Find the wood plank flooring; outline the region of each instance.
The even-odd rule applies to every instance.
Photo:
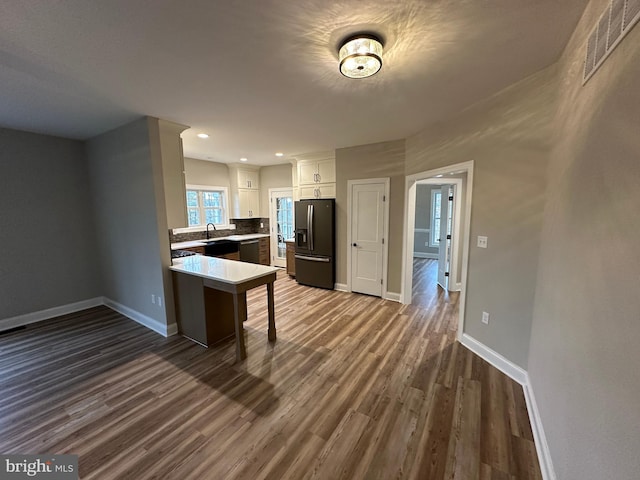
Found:
[[[236,364],[233,340],[208,350],[178,336],[166,339],[102,306],[0,336],[0,453],[71,453],[80,455],[80,474],[83,479],[464,479],[541,479],[521,387],[456,342],[457,295],[423,294],[419,306],[407,306],[367,296],[302,287],[282,274],[275,283],[278,338],[274,345],[267,342],[267,306],[263,287],[249,293],[246,329],[248,359]]]

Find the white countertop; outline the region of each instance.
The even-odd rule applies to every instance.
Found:
[[[195,255],[181,258],[173,259],[173,265],[169,268],[174,271],[219,281],[236,285],[268,274],[277,272],[279,268],[256,264],[199,255]]]
[[[269,237],[269,234],[243,234],[241,235],[234,235],[222,237],[218,237],[207,240],[206,239],[190,241],[171,243],[171,249],[174,250],[204,246],[209,242],[220,240],[228,240],[235,241],[239,242],[247,240],[259,239],[260,238]]]

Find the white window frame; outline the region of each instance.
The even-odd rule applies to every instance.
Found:
[[[193,190],[201,192],[204,191],[209,191],[222,192],[222,198],[224,217],[224,223],[214,225],[218,229],[227,229],[231,228],[229,221],[229,201],[228,188],[223,186],[204,185],[186,184],[186,191]],[[206,224],[193,226],[178,229],[174,229],[174,233],[178,233],[198,231],[206,231]],[[204,206],[200,204],[198,208],[201,210],[201,215],[203,215]],[[188,215],[188,209],[191,208],[187,206],[187,217]]]
[[[436,204],[435,199],[436,195],[441,195],[441,204],[442,202],[442,193],[441,188],[433,188],[431,191],[431,201],[430,224],[430,232],[429,237],[430,247],[440,247],[440,242],[438,237],[436,240],[436,227],[435,229],[436,222],[435,213]],[[440,217],[438,217],[437,222],[440,223]],[[441,214],[441,208],[440,210],[440,216]]]

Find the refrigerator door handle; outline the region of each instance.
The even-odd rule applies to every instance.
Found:
[[[314,250],[314,237],[313,226],[314,206],[311,204],[309,204],[307,210],[307,222],[308,238],[308,242],[309,250],[312,251]]]
[[[296,254],[295,257],[297,259],[311,261],[315,262],[328,263],[330,262],[330,258],[326,257],[314,257]]]

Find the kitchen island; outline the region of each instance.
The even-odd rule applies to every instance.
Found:
[[[246,292],[261,285],[267,285],[268,315],[268,341],[274,341],[276,337],[274,298],[274,284],[278,268],[255,264],[239,262],[220,258],[195,255],[174,260],[172,269],[177,319],[180,331],[185,336],[205,346],[210,346],[235,333],[236,339],[236,360],[240,361],[246,358],[243,323],[247,319]]]

